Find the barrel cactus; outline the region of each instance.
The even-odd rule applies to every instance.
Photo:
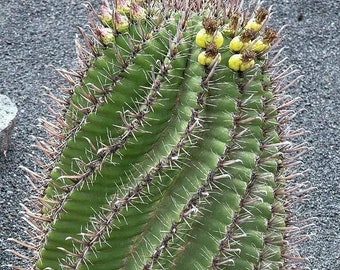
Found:
[[[279,52],[275,54],[280,32],[267,27],[271,11],[257,5],[242,8],[242,1],[135,1],[117,0],[112,2],[104,1],[99,11],[89,5],[89,32],[79,28],[82,38],[76,42],[80,65],[77,71],[58,70],[68,83],[63,96],[51,96],[61,108],[55,111],[55,122],[42,122],[49,136],[47,140],[38,142],[37,147],[47,155],[38,173],[25,168],[37,193],[32,199],[31,207],[25,207],[31,241],[13,240],[32,250],[31,256],[15,254],[29,260],[28,264],[30,269],[226,269],[282,269],[293,268],[292,260],[298,259],[290,240],[292,233],[291,206],[296,188],[287,185],[297,174],[291,169],[304,149],[303,145],[294,146],[289,140],[300,133],[289,130],[287,124],[294,114],[288,108],[294,102],[283,94],[290,83],[283,82],[292,70],[280,71]]]

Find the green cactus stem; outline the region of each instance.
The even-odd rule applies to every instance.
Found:
[[[294,146],[289,140],[299,133],[288,130],[287,125],[292,116],[288,108],[293,102],[286,99],[284,91],[287,87],[284,78],[290,75],[290,69],[282,72],[276,64],[278,57],[269,45],[259,53],[251,50],[252,44],[261,39],[264,31],[250,29],[249,22],[265,30],[268,12],[257,7],[254,19],[242,13],[239,1],[231,1],[227,4],[217,1],[122,1],[104,1],[100,12],[90,9],[91,34],[87,34],[79,27],[83,40],[77,42],[78,55],[82,63],[77,72],[58,70],[69,83],[64,98],[53,97],[61,107],[63,114],[57,113],[55,123],[42,122],[49,135],[48,141],[41,141],[36,144],[47,156],[47,161],[41,165],[42,174],[26,170],[37,187],[37,194],[32,201],[35,210],[26,209],[26,218],[33,229],[31,244],[13,240],[33,250],[28,264],[31,269],[130,269],[287,269],[294,258],[289,240],[291,232],[290,207],[294,192],[288,184],[297,174],[292,171],[296,159],[304,150],[304,146]],[[237,54],[228,48],[233,36],[242,34],[251,31],[250,49]],[[276,31],[269,43],[275,42]],[[202,55],[210,61],[201,61]],[[224,30],[231,29],[232,35]]]

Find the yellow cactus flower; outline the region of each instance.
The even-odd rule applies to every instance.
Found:
[[[262,52],[268,49],[269,49],[270,45],[264,43],[262,38],[261,38],[252,45],[251,50],[258,53]]]
[[[267,28],[263,36],[251,46],[251,50],[257,53],[260,53],[265,51],[269,49],[271,44],[273,41],[277,36],[277,34],[275,30],[268,28]]]
[[[245,49],[249,46],[250,42],[251,41],[246,42],[242,42],[240,36],[237,36],[233,38],[230,42],[229,47],[232,51],[237,52],[241,51]]]
[[[229,68],[235,71],[239,71],[240,70],[240,66],[242,63],[242,55],[240,54],[235,54],[233,55],[229,58],[228,63]]]
[[[199,47],[204,48],[206,47],[206,31],[205,29],[201,29],[197,34],[195,39],[196,43]]]
[[[210,38],[212,38],[214,43],[215,43],[216,47],[219,48],[223,45],[224,39],[222,33],[219,31],[218,31]]]
[[[206,48],[210,43],[214,43],[218,50],[223,44],[224,40],[223,36],[221,32],[217,30],[218,26],[218,22],[215,19],[205,18],[202,23],[204,28],[199,31],[196,36],[195,40],[197,45],[202,48]]]
[[[234,71],[245,71],[251,68],[255,65],[255,59],[254,61],[255,56],[255,53],[251,51],[246,50],[241,54],[235,54],[230,57],[228,61],[228,67]]]
[[[240,71],[245,71],[251,68],[255,65],[255,60],[251,60],[247,62],[242,62],[242,64],[240,66]]]
[[[219,48],[223,45],[224,39],[222,33],[219,31],[215,32],[217,33],[212,34],[208,33],[204,28],[198,32],[196,36],[196,40],[195,40],[197,45],[202,48],[206,48],[208,44],[212,42],[215,43],[216,47]]]
[[[254,30],[250,29],[247,29],[242,35],[234,37],[231,41],[229,45],[229,47],[232,51],[237,52],[239,52],[245,50],[250,44],[251,40],[255,37],[255,33]]]
[[[222,58],[220,52],[219,54],[218,49],[215,43],[210,43],[209,45],[208,43],[206,50],[200,53],[198,57],[198,62],[202,65],[208,66],[209,65],[212,63],[217,56],[217,63],[220,63]]]
[[[264,20],[265,20],[268,15],[268,11],[266,9],[262,8],[261,9],[257,11],[255,18],[250,19],[247,24],[246,23],[245,29],[251,29],[255,31],[255,32],[259,32],[261,29],[263,25]]]
[[[249,20],[245,27],[245,29],[251,29],[255,31],[255,32],[259,32],[261,30],[262,26],[262,24],[261,23],[257,23],[255,18],[253,18]]]
[[[198,62],[202,65],[208,66],[209,65],[213,62],[216,56],[217,55],[213,56],[212,56],[206,53],[208,52],[204,51],[200,53],[198,57]],[[221,61],[221,55],[220,53],[216,54],[218,55],[217,62],[220,63]]]

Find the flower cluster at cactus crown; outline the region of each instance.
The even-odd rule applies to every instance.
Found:
[[[222,59],[221,52],[225,51],[222,46],[228,46],[228,49],[235,54],[231,56],[226,64],[234,71],[245,71],[251,68],[255,65],[255,59],[267,52],[277,36],[276,30],[265,27],[269,14],[267,10],[263,8],[259,8],[256,12],[253,17],[248,20],[246,24],[242,26],[240,13],[236,12],[231,15],[228,21],[219,19],[203,18],[202,22],[203,28],[197,33],[195,41],[198,46],[204,49],[198,56],[198,62],[203,65],[208,66],[215,62],[220,63]],[[133,1],[130,4],[129,1],[119,0],[116,4],[114,11],[109,5],[107,1],[103,3],[99,17],[103,26],[96,29],[98,35],[102,43],[108,46],[115,40],[115,36],[127,32],[129,28],[129,24],[144,20],[146,19],[146,10],[139,5],[143,1]],[[224,43],[224,36],[232,39]]]
[[[37,193],[32,199],[33,211],[25,207],[26,219],[31,227],[28,231],[31,242],[14,241],[31,250],[32,256],[21,255],[18,251],[12,251],[15,255],[28,260],[33,269],[104,269],[234,269],[281,269],[297,255],[290,249],[289,238],[298,230],[292,225],[289,207],[295,191],[303,186],[286,187],[289,181],[300,175],[292,170],[298,157],[305,151],[304,145],[293,146],[288,140],[301,134],[285,127],[295,114],[287,108],[295,102],[284,95],[284,91],[292,84],[284,82],[294,71],[280,70],[279,53],[272,50],[278,43],[279,32],[267,27],[270,11],[256,4],[248,8],[242,6],[243,0],[215,1],[199,1],[103,0],[99,11],[89,5],[89,34],[79,27],[82,40],[75,42],[80,64],[79,71],[57,70],[70,85],[61,88],[66,97],[60,97],[50,94],[60,107],[60,112],[55,112],[55,123],[41,122],[49,136],[47,140],[39,140],[36,147],[47,155],[47,161],[40,161],[41,174],[25,168]]]
[[[232,15],[228,23],[220,26],[219,21],[208,18],[203,20],[203,24],[204,28],[197,33],[196,40],[196,44],[200,47],[206,49],[198,56],[198,61],[203,65],[211,65],[215,59],[219,64],[222,58],[219,49],[223,46],[224,40],[224,36],[233,38],[228,42],[230,51],[236,53],[230,57],[228,63],[229,68],[235,71],[246,71],[254,66],[256,57],[260,54],[264,53],[270,48],[271,44],[276,37],[276,31],[267,27],[264,34],[258,34],[264,26],[268,14],[267,10],[262,8],[258,10],[254,18],[250,19],[244,27],[240,27],[239,20],[241,15],[236,13]]]

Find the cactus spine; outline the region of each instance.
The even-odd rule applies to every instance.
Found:
[[[35,200],[36,211],[26,209],[28,222],[35,230],[30,245],[22,243],[33,250],[31,269],[281,269],[289,265],[289,245],[287,239],[289,224],[289,189],[286,184],[295,174],[289,175],[287,168],[294,164],[290,153],[303,151],[303,147],[293,147],[287,140],[296,134],[286,130],[286,123],[291,117],[286,108],[293,102],[284,102],[282,79],[290,73],[275,74],[277,55],[271,58],[267,54],[277,33],[271,30],[271,39],[263,39],[269,14],[266,10],[255,7],[254,15],[242,14],[241,4],[235,0],[224,4],[219,1],[120,1],[111,4],[104,0],[99,14],[92,8],[90,20],[92,34],[86,34],[80,29],[84,45],[76,43],[82,67],[78,72],[58,70],[71,86],[65,89],[68,96],[62,99],[54,97],[62,107],[63,115],[57,114],[55,124],[42,122],[50,136],[48,141],[38,143],[38,148],[47,154],[49,161],[41,165],[44,171],[40,174],[28,170],[32,180],[39,182],[39,198]],[[246,30],[253,35],[235,51],[229,48],[230,42],[240,36],[236,42],[243,42]],[[252,49],[258,40],[265,40],[262,45]]]

